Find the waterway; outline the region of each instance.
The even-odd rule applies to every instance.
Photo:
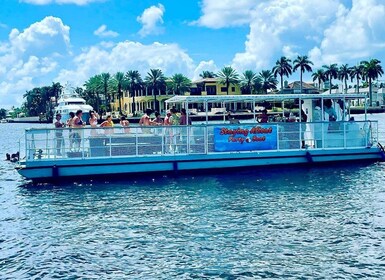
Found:
[[[359,164],[343,164],[319,167],[296,167],[253,169],[233,172],[160,177],[148,175],[134,179],[107,181],[81,181],[59,185],[41,185],[35,188],[17,174],[12,163],[0,160],[0,279],[264,279],[384,279],[385,273],[385,163]],[[0,156],[5,158],[5,152],[16,152],[18,140],[28,124],[0,124]],[[380,121],[380,139],[385,143],[385,115],[379,114],[369,116]]]

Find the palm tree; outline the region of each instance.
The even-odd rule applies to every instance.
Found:
[[[217,76],[214,72],[210,71],[203,71],[199,76],[202,78],[215,78]]]
[[[234,70],[231,66],[227,66],[223,68],[217,75],[219,78],[219,82],[222,84],[226,85],[226,90],[228,96],[229,93],[229,88],[230,84],[238,84],[239,80],[238,74],[235,69]]]
[[[340,66],[338,73],[338,79],[340,79],[344,84],[344,90],[346,94],[347,92],[347,81],[350,77],[350,69],[348,65],[349,64],[344,64]]]
[[[191,81],[191,80],[186,77],[182,74],[174,74],[171,78],[171,88],[174,94],[179,95],[184,93],[190,91]]]
[[[364,74],[364,76],[368,78],[369,80],[369,98],[370,106],[372,106],[372,81],[377,79],[383,75],[384,73],[382,66],[379,64],[382,62],[377,59],[372,59],[369,61],[365,61],[361,62],[363,66]]]
[[[110,79],[110,74],[108,73],[102,73],[101,75],[103,88],[104,90],[104,98],[105,96],[106,103],[105,105],[107,110],[110,111],[111,109],[111,104],[110,106],[111,98],[111,97],[108,91],[108,87]]]
[[[259,75],[260,80],[261,78],[262,88],[265,94],[267,94],[267,90],[270,89],[276,89],[276,84],[277,86],[278,82],[274,75],[272,71],[268,70],[262,70],[259,74]]]
[[[357,93],[359,93],[359,83],[361,78],[363,78],[364,72],[363,65],[361,64],[354,66],[350,68],[350,75],[352,83],[355,77],[357,81]]]
[[[300,92],[302,95],[302,89],[303,85],[302,78],[303,73],[308,72],[312,72],[312,69],[310,65],[313,65],[313,62],[310,61],[306,55],[304,56],[298,56],[294,61],[294,66],[293,70],[294,72],[298,69],[300,69]]]
[[[128,90],[129,90],[133,99],[132,104],[132,111],[134,117],[136,114],[135,94],[135,91],[138,89],[142,82],[142,79],[140,73],[136,70],[130,70],[126,73],[126,77],[128,88],[125,89]]]
[[[254,90],[254,86],[256,83],[258,79],[257,74],[255,73],[251,70],[246,70],[242,75],[241,79],[240,80],[241,89],[247,94],[252,94]]]
[[[332,64],[328,66],[327,65],[323,65],[323,68],[325,68],[325,75],[329,80],[329,93],[331,93],[332,87],[332,78],[337,79],[338,75],[338,68],[337,64]]]
[[[321,82],[325,82],[326,78],[325,73],[323,69],[318,69],[317,71],[312,74],[313,80],[314,81],[318,80],[318,88],[320,92],[321,90]]]
[[[283,92],[283,76],[290,77],[288,76],[292,74],[292,69],[291,60],[283,56],[280,59],[276,61],[276,65],[273,67],[272,71],[275,77],[280,76],[281,86],[281,92]]]
[[[123,98],[123,90],[122,90],[124,86],[125,80],[124,73],[122,72],[117,72],[115,75],[116,84],[117,88],[117,96],[119,103],[119,111],[121,115],[122,113],[121,99]]]
[[[91,77],[84,83],[85,89],[83,97],[86,99],[87,103],[94,107],[97,112],[100,112],[101,107],[100,109],[101,101],[100,96],[103,92],[103,87],[102,76],[100,75],[96,75]],[[99,114],[100,116],[103,114]]]
[[[148,72],[146,77],[145,78],[146,83],[150,86],[151,86],[154,98],[154,109],[159,112],[159,108],[156,97],[156,90],[160,88],[165,82],[165,77],[161,70],[159,69],[150,69],[150,72]]]

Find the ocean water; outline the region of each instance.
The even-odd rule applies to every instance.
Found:
[[[148,176],[116,181],[82,181],[60,185],[31,186],[13,168],[13,164],[1,160],[0,165],[0,279],[262,279],[385,279],[385,163],[346,164],[318,167],[278,167],[221,173],[158,177]],[[18,140],[27,124],[0,124],[0,156],[5,158],[5,152],[16,152]],[[385,115],[378,114],[369,117],[380,121],[380,137],[385,143]]]

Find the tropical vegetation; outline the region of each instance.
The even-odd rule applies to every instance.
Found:
[[[277,60],[273,68],[262,70],[258,73],[253,70],[246,70],[240,74],[231,66],[226,66],[216,73],[209,71],[203,71],[199,76],[203,78],[216,78],[220,84],[224,85],[227,95],[231,86],[239,86],[243,94],[265,94],[269,92],[276,92],[278,83],[280,86],[280,91],[284,91],[284,77],[289,78],[295,72],[300,71],[300,91],[303,92],[303,73],[311,72],[312,80],[318,84],[318,90],[322,90],[321,85],[327,81],[329,91],[337,86],[333,84],[337,78],[342,82],[345,93],[348,89],[348,81],[355,84],[356,92],[359,93],[360,87],[369,86],[370,107],[373,103],[372,91],[373,86],[384,73],[381,63],[378,59],[371,59],[367,61],[362,61],[356,65],[351,67],[347,64],[338,65],[333,63],[312,71],[313,62],[305,55],[297,57],[293,62],[284,56]],[[157,101],[157,95],[161,92],[173,95],[182,95],[191,90],[192,81],[181,73],[177,73],[167,78],[160,69],[150,69],[143,80],[138,70],[130,70],[113,74],[105,72],[92,76],[80,87],[75,88],[75,91],[100,113],[111,111],[114,100],[118,102],[118,109],[122,114],[128,109],[125,103],[123,107],[122,101],[124,96],[132,98],[130,111],[135,115],[137,110],[135,99],[144,92],[153,97],[153,108],[159,111],[159,105]],[[24,102],[20,110],[24,112],[26,116],[32,116],[43,115],[48,119],[52,118],[52,110],[56,103],[63,86],[59,83],[52,83],[52,85],[33,88],[24,94]],[[0,109],[0,118],[4,118],[6,114],[6,109]]]

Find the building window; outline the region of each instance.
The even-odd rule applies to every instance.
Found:
[[[206,86],[206,89],[207,95],[216,95],[216,86]]]
[[[232,92],[235,92],[235,87],[233,87],[231,88]]]
[[[190,88],[190,95],[201,95],[201,88]]]
[[[221,92],[227,92],[227,87],[221,87]]]

